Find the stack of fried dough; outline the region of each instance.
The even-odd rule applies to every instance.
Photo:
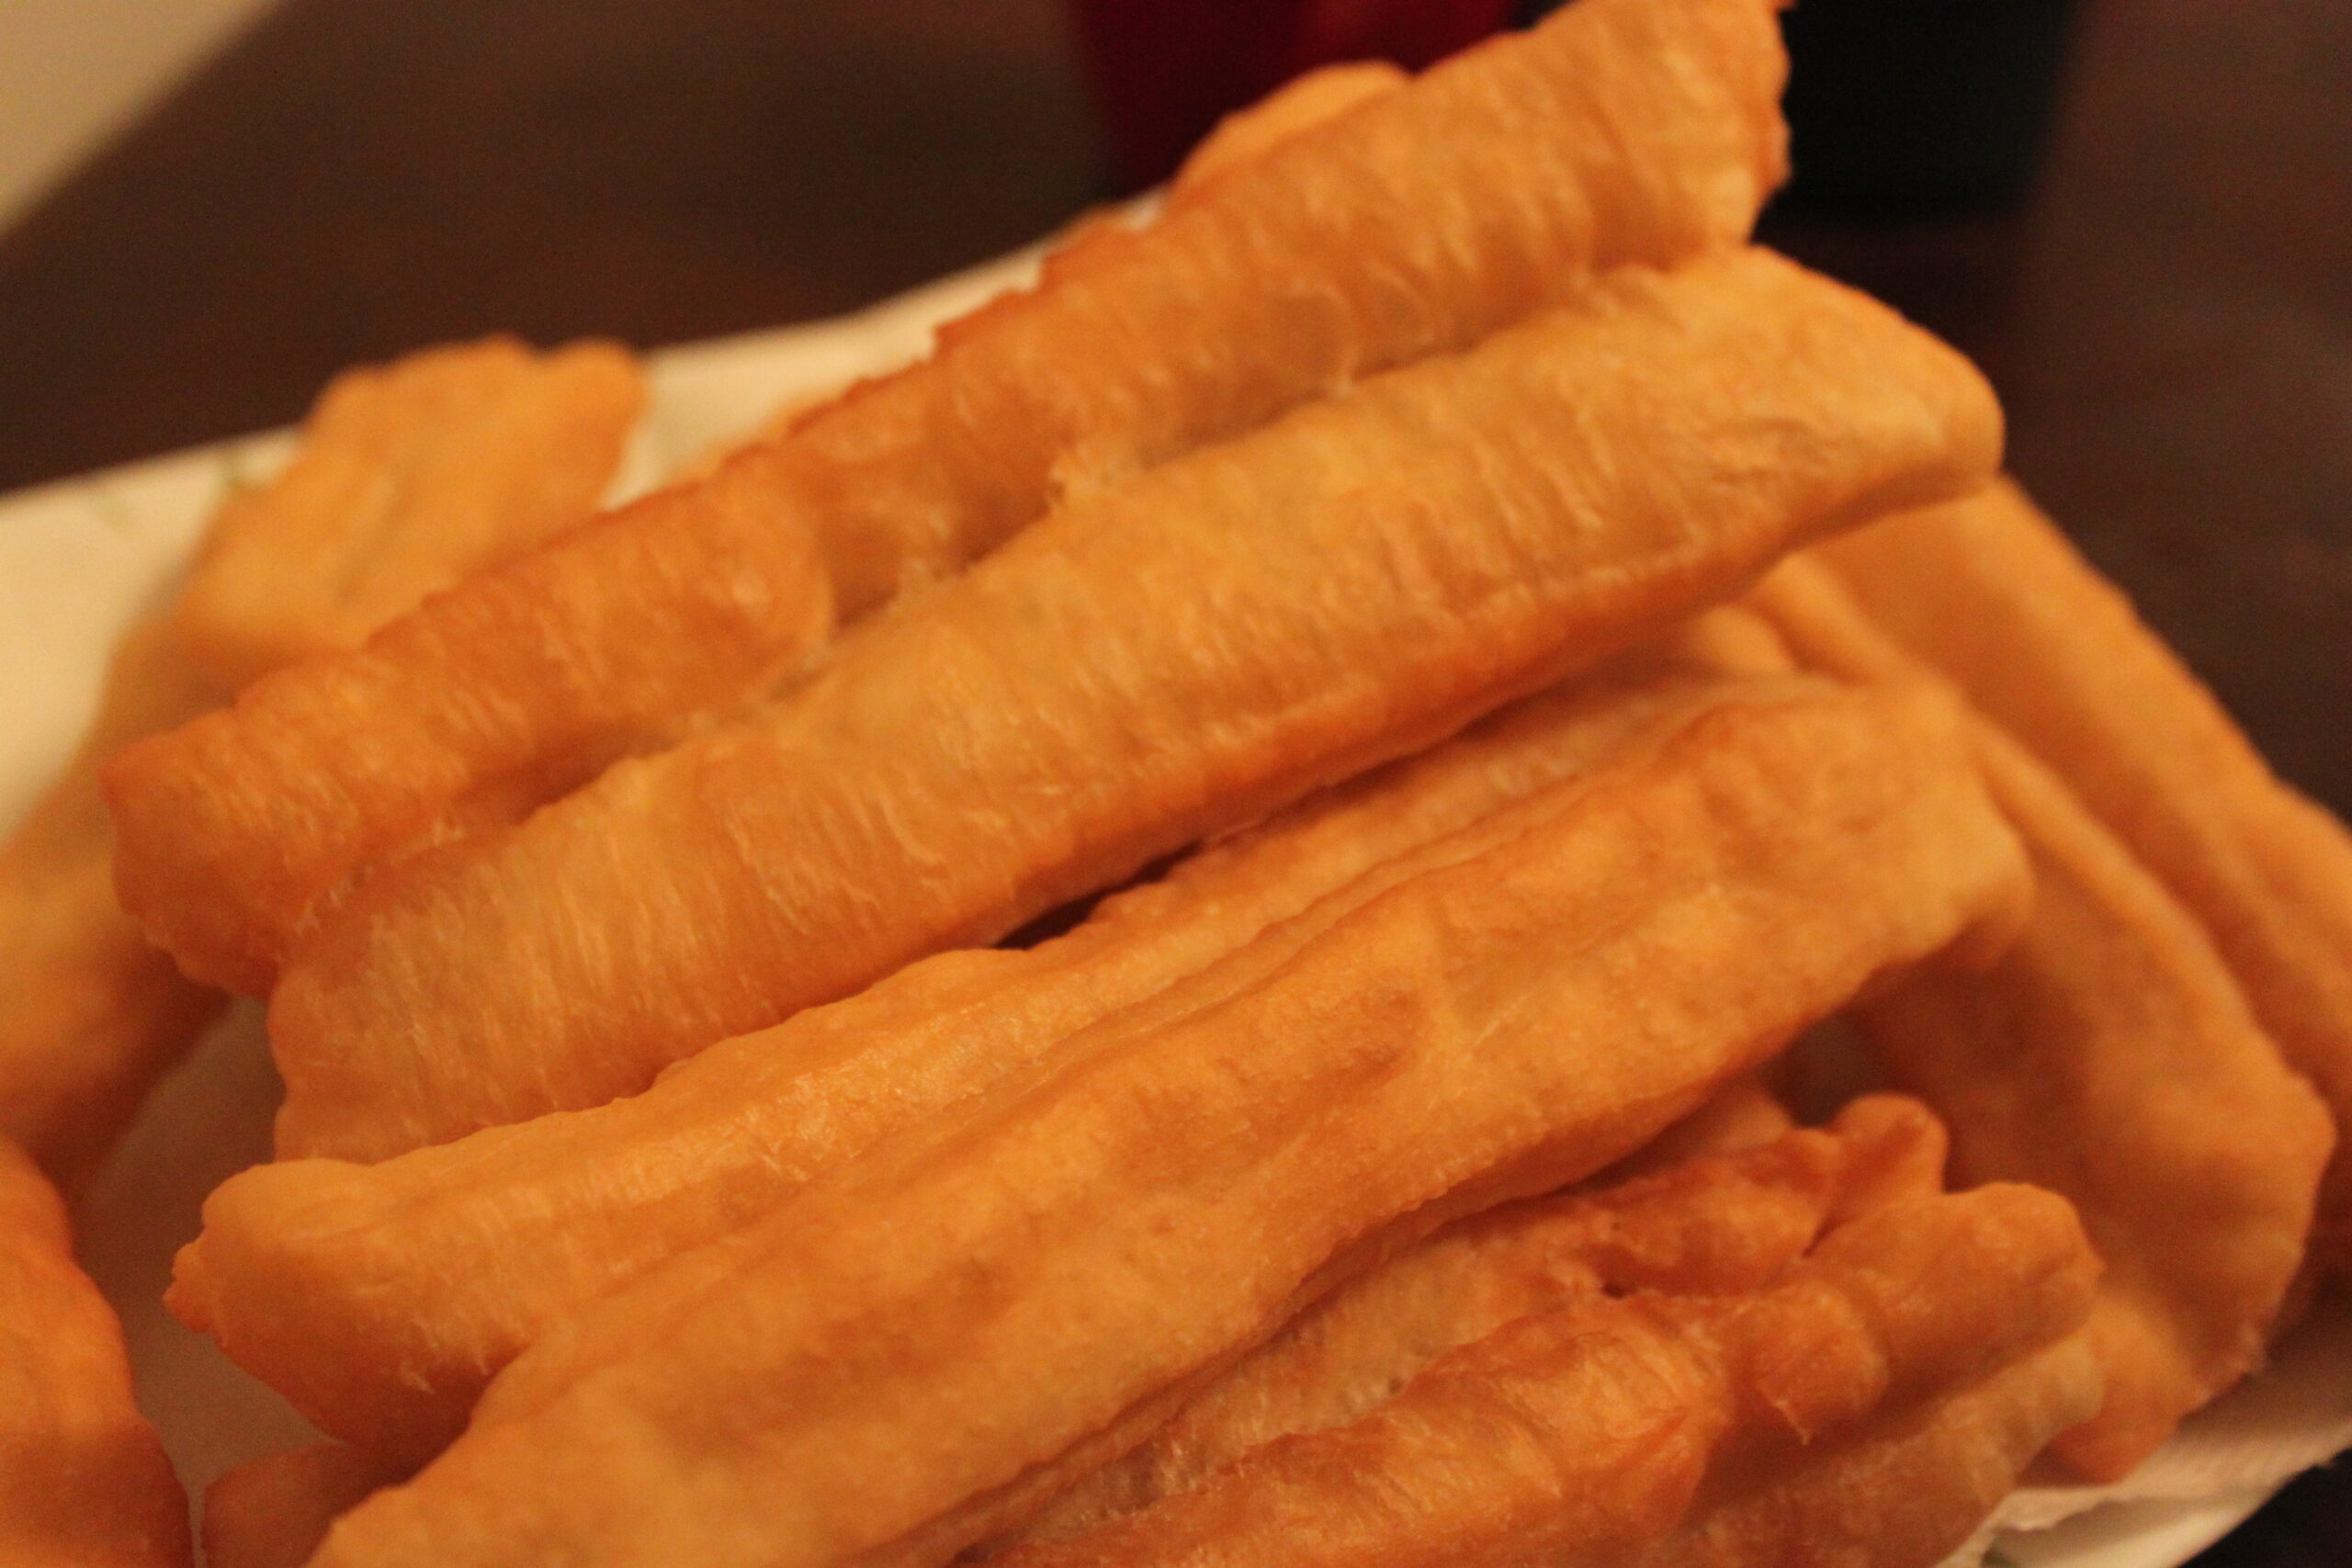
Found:
[[[187,1510],[169,1464],[132,1404],[119,1327],[89,1282],[74,1275],[61,1197],[87,1186],[145,1093],[221,1010],[220,992],[186,978],[119,908],[111,886],[112,834],[96,784],[98,765],[124,743],[215,707],[263,671],[351,648],[431,594],[587,519],[613,476],[644,395],[636,364],[616,345],[583,343],[548,355],[494,338],[417,354],[390,367],[350,372],[328,387],[306,424],[300,452],[272,483],[228,497],[176,596],[125,636],[111,663],[97,716],[77,755],[0,848],[0,1562],[141,1564],[187,1561]]]
[[[932,358],[788,418],[638,502],[592,515],[635,398],[527,355],[494,430],[464,394],[390,396],[368,434],[319,412],[288,473],[225,516],[164,630],[236,698],[172,727],[139,666],[118,670],[126,712],[67,780],[75,893],[6,861],[6,895],[61,938],[2,950],[27,997],[78,986],[86,1023],[27,1032],[0,1062],[0,1099],[54,1174],[84,1173],[202,1007],[159,1013],[154,995],[264,995],[285,1092],[277,1158],[216,1190],[167,1302],[336,1440],[232,1472],[207,1499],[206,1548],[222,1564],[941,1564],[1938,1563],[2029,1473],[2117,1478],[2258,1364],[2342,1250],[2351,1186],[2334,1147],[2352,1095],[2352,839],[2273,777],[2218,707],[2001,472],[2000,410],[1966,361],[1880,305],[1746,243],[1785,164],[1772,0],[1586,0],[1413,78],[1367,66],[1314,75],[1222,128],[1150,213],[1066,235],[1035,284],[944,329]],[[0,1329],[0,1351],[129,1432],[76,1483],[176,1518],[119,1364]],[[1833,1020],[1860,1034],[1884,1085],[1799,1126],[1777,1089]],[[77,1419],[60,1399],[0,1405],[0,1452],[35,1452]],[[373,467],[411,478],[413,505],[348,522]],[[10,1507],[65,1541],[74,1503],[53,1485]],[[129,954],[96,981],[62,951]]]

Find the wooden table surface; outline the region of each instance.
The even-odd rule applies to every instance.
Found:
[[[432,341],[508,327],[544,342],[594,332],[649,346],[838,311],[1015,246],[1106,194],[1100,148],[1054,0],[292,0],[0,238],[0,490],[289,420],[334,368]],[[2352,804],[2352,6],[2335,0],[2096,0],[2083,7],[2049,156],[2030,198],[2014,213],[1864,225],[1772,217],[1767,238],[1887,298],[1980,359],[2007,401],[2013,467],[2218,689],[2286,775],[2346,813]],[[2352,1481],[2324,1473],[2303,1480],[2199,1562],[2235,1568],[2352,1562]]]

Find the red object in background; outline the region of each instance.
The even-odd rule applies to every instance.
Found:
[[[1070,0],[1084,61],[1123,183],[1136,188],[1164,179],[1223,114],[1253,101],[1305,71],[1330,62],[1381,58],[1417,70],[1501,28],[1515,11],[1512,0]]]

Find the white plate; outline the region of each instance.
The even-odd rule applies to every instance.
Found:
[[[142,1397],[192,1495],[236,1462],[316,1438],[300,1417],[160,1309],[173,1250],[195,1235],[202,1194],[232,1172],[265,1157],[277,1091],[254,1007],[243,1006],[204,1041],[188,1063],[162,1086],[77,1215],[85,1261],[123,1317]],[[70,750],[96,699],[107,649],[140,608],[167,591],[223,489],[282,461],[289,438],[283,431],[220,444],[0,497],[0,821],[11,820]],[[667,351],[651,357],[651,405],[628,466],[635,483],[691,458],[752,424],[775,406],[903,365],[927,350],[933,325],[1033,275],[1035,253],[1023,253],[847,318]],[[2002,1536],[1997,1547],[2018,1568],[2170,1568],[2227,1531],[2273,1490],[2276,1464],[2256,1480],[2192,1502],[2146,1501],[2111,1505],[2049,1530]],[[2319,1355],[2331,1373],[2352,1374],[2352,1340]],[[2341,1408],[2352,1414],[2352,1375],[2337,1375]]]

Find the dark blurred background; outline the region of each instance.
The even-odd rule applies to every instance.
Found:
[[[290,420],[333,369],[435,340],[511,327],[542,341],[602,332],[650,346],[839,311],[1024,243],[1162,167],[1217,108],[1320,58],[1376,49],[1419,60],[1535,10],[1522,0],[283,0],[0,231],[0,488]],[[1766,239],[1883,296],[1980,359],[2011,411],[2014,467],[2221,690],[2287,773],[2346,809],[2352,800],[2352,5],[2329,0],[1806,0],[1791,17],[1800,183],[1767,220]]]

